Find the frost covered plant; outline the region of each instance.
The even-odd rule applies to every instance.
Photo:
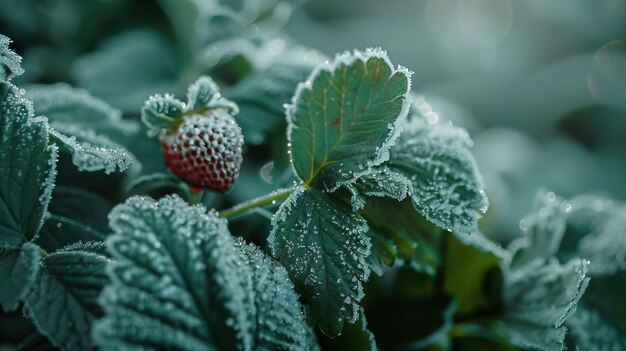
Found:
[[[603,206],[589,208],[585,199],[560,200],[552,193],[539,195],[536,212],[524,220],[526,233],[506,249],[484,238],[477,224],[489,205],[466,131],[448,124],[430,125],[411,106],[411,72],[392,63],[383,49],[352,50],[316,67],[293,58],[303,53],[295,51],[230,84],[202,76],[189,86],[185,103],[167,92],[147,97],[140,118],[123,118],[119,111],[83,90],[63,84],[16,87],[10,80],[23,73],[19,56],[10,50],[7,37],[0,36],[0,305],[6,313],[20,308],[34,330],[18,347],[67,350],[330,350],[423,349],[564,350],[566,346],[589,350],[622,350],[625,344],[620,316],[609,316],[601,303],[602,284],[618,284],[625,274],[624,205],[597,198]],[[246,162],[265,143],[280,139],[286,140],[261,172],[287,158],[281,177],[266,193],[247,201],[233,201],[238,189],[259,193],[263,180],[246,174]],[[219,76],[228,66],[211,66],[210,73]],[[589,324],[602,328],[602,338],[590,332]],[[239,233],[243,230],[259,232],[253,240]],[[286,113],[286,125],[271,119]]]

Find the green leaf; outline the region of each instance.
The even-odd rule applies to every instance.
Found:
[[[618,351],[626,349],[626,339],[624,332],[611,323],[609,319],[599,310],[587,306],[583,303],[580,303],[576,311],[566,322],[567,327],[570,332],[567,337],[572,345],[567,349],[591,351]]]
[[[122,172],[126,170],[133,164],[137,162],[134,156],[125,149],[106,137],[95,134],[92,130],[84,129],[78,126],[72,125],[63,125],[57,123],[55,129],[50,129],[51,140],[55,142],[63,151],[67,151],[72,154],[72,161],[79,171],[86,171],[91,172],[103,170],[107,174],[117,171]]]
[[[366,221],[359,215],[353,212],[349,206],[321,193],[310,192],[303,187],[298,187],[281,206],[272,220],[273,229],[268,240],[274,256],[285,266],[291,279],[304,300],[311,308],[310,317],[327,335],[334,336],[340,333],[344,320],[353,323],[358,317],[358,303],[364,297],[362,283],[368,279],[370,271],[366,262],[371,246],[367,233],[368,229]]]
[[[402,174],[394,171],[383,165],[372,170],[372,172],[368,173],[357,179],[353,186],[357,190],[358,194],[364,195],[370,197],[386,197],[401,201],[407,197],[412,193],[412,184],[410,180]]]
[[[234,349],[239,345],[250,346],[250,326],[243,308],[245,296],[241,284],[242,277],[237,272],[238,259],[230,241],[225,221],[217,219],[213,214],[208,215],[202,207],[189,207],[178,197],[168,196],[156,202],[146,197],[133,197],[114,208],[110,215],[110,224],[115,234],[108,239],[109,248],[115,259],[109,269],[113,283],[104,290],[100,303],[108,315],[95,326],[95,339],[102,349],[159,349],[164,348],[181,350]]]
[[[242,128],[246,143],[256,145],[264,143],[269,135],[278,130],[282,130],[285,123],[284,104],[289,103],[298,84],[306,79],[313,69],[312,65],[302,61],[281,59],[278,60],[262,71],[248,76],[227,92],[228,96],[239,105],[240,111],[237,119]]]
[[[167,196],[157,202],[146,197],[133,197],[113,210],[110,217],[114,235],[107,241],[115,259],[109,266],[112,282],[102,294],[101,303],[107,314],[95,327],[95,337],[101,348],[106,350],[131,349],[214,350],[220,349],[263,350],[304,349],[309,340],[309,331],[303,321],[298,300],[285,271],[255,249],[239,241],[235,247],[228,232],[226,220],[219,218],[215,212],[208,213],[202,206],[189,206],[177,196]]]
[[[21,66],[22,58],[9,48],[11,41],[8,37],[0,34],[0,82],[7,82],[16,77],[21,75],[24,71]]]
[[[376,166],[387,160],[389,149],[399,134],[398,121],[405,116],[408,109],[409,72],[402,67],[394,68],[389,61],[385,52],[376,49],[363,52],[356,51],[339,55],[332,66],[319,66],[306,82],[299,85],[291,106],[287,107],[288,133],[292,163],[297,174],[308,187],[333,191],[343,184],[349,184],[362,175],[367,173],[371,167]]]
[[[74,220],[65,217],[54,215],[50,215],[46,220],[42,229],[38,237],[35,242],[48,253],[54,252],[76,243],[84,243],[101,241],[105,239],[105,235],[97,230]]]
[[[16,87],[8,83],[0,83],[0,245],[19,246],[24,241],[35,238],[42,224],[44,214],[49,202],[55,179],[56,155],[57,151],[56,146],[48,146],[48,125],[45,118],[33,118],[32,104],[22,96]]]
[[[331,340],[330,338],[325,338],[324,349],[341,350],[349,350],[376,351],[378,350],[374,335],[371,331],[367,329],[367,322],[365,314],[361,307],[359,314],[359,318],[354,324],[344,323],[341,335]]]
[[[52,253],[42,259],[42,266],[36,281],[25,300],[27,314],[41,334],[46,336],[54,345],[64,350],[88,350],[94,346],[90,336],[91,327],[94,320],[102,315],[102,311],[97,302],[98,296],[107,279],[104,270],[109,259],[104,256],[95,253],[77,250]]]
[[[137,132],[136,125],[121,119],[121,113],[99,99],[92,96],[85,90],[73,88],[65,83],[50,85],[35,85],[27,88],[27,96],[31,99],[38,114],[46,115],[49,119],[52,127],[51,138],[62,150],[72,154],[72,161],[80,170],[91,171],[105,170],[109,174],[115,170],[124,171],[132,164],[137,162],[134,156],[127,150],[104,135],[119,133],[125,133],[132,134]]]
[[[412,200],[419,213],[436,225],[444,229],[463,234],[470,234],[476,231],[478,220],[490,204],[483,190],[483,183],[474,158],[470,150],[472,142],[464,130],[446,125],[427,125],[422,121],[414,119],[391,150],[390,160],[386,165],[391,169],[403,174],[412,181],[413,189]]]
[[[141,111],[141,120],[149,129],[151,133],[155,135],[163,129],[171,127],[176,119],[182,116],[184,108],[184,104],[179,100],[170,94],[160,95],[162,94],[155,94],[145,101]]]
[[[52,198],[48,209],[51,214],[60,216],[91,227],[101,233],[108,233],[109,229],[107,216],[113,207],[111,203],[94,193],[78,188],[60,186],[53,191]]]
[[[501,306],[504,274],[501,267],[503,260],[494,244],[483,237],[481,233],[477,232],[468,237],[451,233],[445,233],[445,256],[443,284],[445,292],[454,297],[458,304],[456,314],[463,317],[474,315],[480,312],[497,313]]]
[[[537,193],[532,212],[520,221],[520,226],[525,235],[512,242],[509,246],[514,255],[514,259],[513,266],[520,266],[539,258],[548,259],[554,256],[558,253],[566,228],[568,214],[566,210],[571,208],[568,202],[556,197],[554,193],[541,190]]]
[[[232,115],[236,115],[239,111],[238,106],[233,102],[221,96],[218,85],[209,77],[207,76],[201,76],[191,85],[189,87],[187,94],[187,102],[185,110],[186,113],[197,112],[213,109],[224,109]]]
[[[34,282],[39,269],[40,255],[40,248],[36,245],[28,242],[19,247],[0,246],[0,304],[4,311],[13,311],[18,307],[18,303],[25,297]]]
[[[128,113],[136,114],[146,97],[158,93],[177,91],[175,83],[178,76],[177,59],[174,51],[166,40],[156,31],[145,29],[131,30],[107,39],[94,51],[79,58],[71,69],[78,86],[86,89],[91,93],[105,100],[116,108]]]
[[[245,244],[242,239],[235,240],[235,246],[240,253],[242,260],[249,269],[243,272],[250,274],[245,287],[250,297],[249,303],[257,317],[252,329],[254,350],[307,350],[315,345],[310,340],[312,331],[305,322],[297,295],[285,269],[277,263],[273,261],[253,245]]]
[[[33,101],[34,108],[37,113],[48,117],[51,126],[55,127],[59,124],[68,125],[77,125],[83,128],[93,130],[98,133],[107,135],[117,132],[132,134],[138,131],[137,124],[131,121],[122,119],[122,113],[103,100],[93,96],[84,89],[76,88],[64,83],[57,83],[48,85],[40,84],[26,86],[26,96]]]
[[[373,239],[372,253],[378,256],[388,266],[392,266],[397,258],[410,265],[416,270],[430,274],[434,274],[441,263],[439,251],[441,236],[446,234],[423,219],[415,210],[409,198],[401,202],[391,198],[372,198],[367,200],[365,207],[360,213],[367,220]]]
[[[599,228],[599,230],[584,237],[579,241],[577,254],[591,261],[589,272],[592,277],[612,275],[622,272],[626,272],[626,236],[624,230],[626,227],[626,208],[621,208]]]
[[[538,259],[510,273],[507,277],[504,292],[504,301],[506,313],[505,320],[507,332],[512,343],[521,348],[532,350],[553,351],[560,351],[565,349],[564,341],[567,330],[564,323],[576,310],[577,303],[585,291],[589,283],[587,272],[588,262],[580,259],[573,260],[563,265],[553,260],[548,262]]]

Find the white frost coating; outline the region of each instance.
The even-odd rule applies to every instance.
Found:
[[[31,85],[26,87],[26,93],[28,98],[32,100],[36,109],[38,114],[46,115],[50,120],[51,124],[60,122],[76,124],[85,123],[87,127],[98,129],[98,125],[107,128],[117,128],[127,133],[131,134],[138,131],[137,125],[124,120],[120,111],[112,107],[103,100],[93,96],[87,91],[83,89],[73,87],[65,83],[58,83],[49,85]]]
[[[272,253],[285,267],[303,299],[311,306],[312,319],[326,332],[335,335],[339,333],[344,320],[352,323],[358,318],[359,308],[358,304],[364,295],[362,283],[368,279],[370,272],[366,259],[370,253],[371,245],[370,239],[366,234],[369,229],[365,220],[344,204],[333,204],[299,185],[282,205],[272,219],[273,228],[268,240]]]
[[[584,303],[577,308],[576,313],[571,316],[565,323],[570,331],[570,335],[575,341],[576,346],[581,350],[600,351],[621,351],[626,350],[626,335],[624,335],[603,316],[599,311],[587,306]]]
[[[348,66],[358,60],[366,62],[371,58],[375,58],[382,59],[390,69],[392,77],[397,72],[407,77],[407,89],[403,96],[403,102],[401,111],[394,122],[389,125],[389,133],[386,139],[378,149],[374,158],[368,162],[363,171],[359,172],[354,172],[351,179],[337,182],[335,186],[325,191],[329,192],[333,192],[343,185],[350,184],[357,180],[360,177],[370,172],[372,167],[380,165],[389,159],[389,150],[395,143],[402,131],[401,124],[408,114],[411,103],[411,95],[410,95],[412,71],[400,65],[394,67],[389,58],[386,51],[379,47],[374,48],[368,48],[364,51],[354,50],[336,54],[335,58],[333,62],[328,61],[315,67],[307,79],[303,82],[299,83],[290,104],[285,105],[287,125],[287,136],[288,144],[291,145],[291,136],[293,128],[293,124],[292,119],[296,112],[298,102],[303,91],[312,89],[312,83],[322,71],[327,71],[333,73],[340,65],[344,64]],[[290,163],[295,174],[297,174],[294,166],[293,157],[293,153],[289,152]]]
[[[7,37],[1,34],[0,35],[0,82],[7,82],[16,77],[24,73],[24,71],[21,66],[22,58],[9,48],[9,45],[12,41]]]
[[[115,259],[107,268],[112,282],[101,294],[100,303],[108,315],[93,328],[96,341],[107,350],[127,349],[131,345],[169,345],[172,349],[203,350],[208,348],[252,350],[251,332],[253,319],[249,318],[240,270],[242,262],[233,245],[227,227],[227,222],[214,211],[208,212],[202,205],[190,206],[177,196],[167,196],[157,201],[147,197],[134,196],[113,209],[109,215],[110,225],[114,233],[107,239],[107,244]],[[199,335],[193,330],[203,330]]]
[[[363,195],[378,197],[389,197],[401,202],[405,198],[413,193],[413,186],[410,180],[402,174],[389,169],[383,165],[372,169],[370,173],[364,175],[356,180],[356,182],[348,187],[354,194],[353,189]]]
[[[581,239],[578,245],[578,254],[590,260],[590,273],[594,276],[604,276],[626,271],[626,208],[622,208],[614,214],[611,218],[607,220],[599,231],[595,233],[591,233]]]
[[[589,279],[587,275],[589,261],[576,259],[562,265],[555,260],[547,261],[538,259],[512,272],[506,278],[504,292],[504,301],[506,308],[505,322],[507,333],[514,344],[525,349],[553,351],[561,351],[565,349],[564,340],[567,330],[563,323],[576,311],[578,302],[584,293],[589,283]]]
[[[216,83],[208,76],[201,76],[191,85],[189,87],[187,94],[187,103],[185,107],[185,112],[192,112],[201,109],[225,109],[231,116],[235,116],[240,112],[237,104],[225,98],[221,95],[220,90]]]
[[[67,125],[63,127],[63,132],[72,135],[69,137],[54,129],[50,129],[50,134],[60,142],[62,146],[68,149],[72,155],[72,162],[77,166],[80,171],[86,171],[90,172],[103,170],[108,174],[119,170],[120,172],[124,171],[137,161],[135,157],[122,147],[105,137],[96,135],[92,130],[85,130],[75,126]],[[57,125],[57,129],[62,125]]]
[[[444,229],[463,234],[470,234],[476,230],[477,222],[490,205],[484,190],[482,178],[470,149],[472,141],[464,129],[446,125],[429,125],[419,119],[413,119],[405,124],[405,132],[391,151],[391,159],[386,165],[393,170],[400,172],[410,179],[413,185],[412,199],[418,211],[431,222]]]

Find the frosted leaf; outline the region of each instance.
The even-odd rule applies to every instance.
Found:
[[[223,59],[241,54],[248,54],[255,51],[257,45],[244,37],[249,24],[240,16],[236,13],[219,7],[201,14],[198,19],[196,29],[197,46],[202,48],[201,53],[204,63],[210,67],[220,63]]]
[[[103,101],[90,95],[87,91],[75,88],[63,83],[51,85],[36,85],[28,87],[27,96],[31,99],[38,114],[42,114],[49,118],[50,124],[55,131],[51,132],[53,140],[66,150],[72,153],[72,160],[81,170],[92,171],[104,170],[108,173],[118,170],[123,172],[132,164],[137,162],[134,156],[124,148],[108,138],[96,133],[109,134],[121,133],[132,134],[137,132],[136,124],[122,120],[120,111],[114,109]]]
[[[333,349],[342,350],[378,351],[374,335],[367,327],[367,320],[363,308],[361,308],[359,312],[359,319],[353,324],[344,324],[341,335],[334,339],[332,343]]]
[[[233,102],[221,96],[219,88],[213,80],[207,76],[201,76],[191,85],[189,87],[187,94],[187,104],[185,110],[186,113],[199,112],[203,110],[216,109],[224,109],[232,115],[235,116],[239,111],[238,106]]]
[[[123,119],[120,111],[112,107],[102,99],[92,96],[87,90],[72,87],[64,83],[58,83],[47,85],[31,85],[26,87],[26,96],[33,101],[34,108],[37,114],[44,115],[48,118],[53,128],[58,124],[79,125],[86,129],[91,129],[98,133],[107,135],[117,132],[132,134],[138,131],[137,124]]]
[[[390,161],[385,164],[391,169],[401,173],[411,180],[413,187],[412,199],[417,211],[427,219],[441,228],[462,234],[470,234],[476,231],[477,222],[490,205],[483,189],[483,183],[474,158],[470,150],[472,142],[465,130],[447,125],[428,125],[414,118],[391,151]]]
[[[410,180],[402,174],[389,169],[385,166],[381,166],[375,168],[370,172],[357,179],[354,185],[360,195],[378,197],[387,197],[392,198],[398,201],[401,201],[412,193],[412,184]]]
[[[303,187],[298,187],[281,206],[272,219],[273,228],[268,240],[273,254],[285,267],[298,292],[310,307],[310,319],[329,335],[335,336],[340,333],[344,320],[353,323],[358,318],[359,302],[364,296],[362,283],[368,279],[370,272],[366,260],[370,252],[371,243],[367,235],[368,227],[366,221],[346,204],[338,201],[325,194],[308,191]]]
[[[184,104],[179,100],[169,94],[162,95],[160,94],[150,96],[145,102],[141,110],[141,121],[148,127],[150,135],[156,135],[163,129],[171,127],[175,120],[183,115]]]
[[[66,125],[56,124],[54,129],[50,129],[51,140],[58,144],[62,149],[70,152],[72,156],[72,161],[79,171],[86,171],[90,172],[103,170],[107,174],[117,171],[121,172],[127,170],[130,166],[136,162],[135,157],[125,149],[106,137],[95,134],[92,130],[84,129],[74,125]]]
[[[515,265],[521,265],[530,262],[538,258],[543,258],[547,259],[556,255],[559,251],[562,240],[565,233],[566,225],[568,217],[568,209],[571,209],[571,205],[567,202],[559,198],[552,192],[547,192],[541,189],[536,196],[532,212],[520,221],[520,226],[524,233],[524,237],[518,239],[511,244],[511,249],[515,255]]]
[[[626,271],[626,208],[622,208],[609,219],[604,224],[598,232],[591,233],[580,240],[578,246],[577,254],[591,261],[589,269],[592,276],[604,276]]]
[[[577,311],[565,322],[570,332],[568,337],[571,338],[577,350],[594,351],[621,351],[626,350],[626,338],[620,330],[609,323],[605,317],[598,311],[588,307],[583,303],[578,306]]]
[[[438,250],[441,233],[439,229],[427,222],[415,211],[414,207],[409,199],[399,202],[392,198],[370,198],[360,213],[368,222],[372,239],[372,254],[377,257],[370,257],[369,262],[375,264],[372,268],[380,275],[384,268],[394,266],[397,260],[409,265],[418,271],[434,275],[441,262]]]
[[[251,332],[252,326],[245,307],[246,295],[242,287],[244,278],[239,272],[242,262],[232,244],[225,220],[199,206],[189,206],[178,196],[166,196],[157,202],[147,197],[133,197],[114,208],[110,215],[110,224],[114,234],[106,241],[115,260],[108,267],[112,282],[102,293],[100,303],[106,312],[106,317],[99,321],[94,328],[94,337],[102,350],[164,349],[179,350],[234,349],[250,350],[252,342]]]
[[[52,200],[49,205],[48,210],[52,214],[70,219],[74,221],[91,227],[101,233],[107,233],[110,231],[107,217],[113,205],[99,195],[80,188],[76,188],[63,186],[57,186],[52,195]],[[89,207],[84,205],[89,203]]]
[[[26,295],[34,282],[39,269],[40,255],[40,250],[38,246],[32,243],[28,242],[19,247],[0,246],[0,305],[5,312],[13,311],[17,308],[19,303]]]
[[[504,292],[504,301],[506,313],[505,322],[507,333],[514,344],[525,349],[547,351],[565,350],[564,340],[567,330],[563,323],[576,311],[576,305],[588,286],[589,280],[587,273],[588,262],[580,259],[572,260],[563,265],[554,260],[548,261],[538,259],[510,273],[506,278]]]
[[[242,273],[248,275],[245,288],[248,293],[248,299],[249,309],[253,322],[252,332],[253,336],[253,350],[311,350],[316,343],[311,344],[309,327],[305,322],[298,297],[285,269],[277,263],[273,261],[253,245],[246,244],[240,239],[236,239],[235,246],[239,251],[245,265]]]
[[[0,83],[0,200],[0,245],[19,246],[22,241],[34,239],[42,225],[43,219],[55,181],[57,151],[56,146],[48,146],[48,125],[45,118],[33,118],[33,111],[31,102],[24,98],[16,87],[9,83]]]
[[[93,321],[102,315],[102,311],[97,302],[98,295],[108,280],[105,274],[105,268],[109,258],[92,252],[77,251],[60,252],[52,253],[42,259],[42,266],[36,281],[25,300],[25,312],[40,333],[48,338],[54,346],[59,347],[63,350],[87,350],[94,347],[90,334]]]
[[[157,31],[143,28],[125,31],[118,35],[107,38],[93,51],[81,56],[72,67],[72,75],[79,86],[86,89],[96,96],[101,97],[115,107],[127,113],[135,114],[147,97],[157,93],[176,91],[176,80],[179,74],[179,68],[175,51],[167,40]]]
[[[16,77],[21,75],[24,71],[21,66],[22,58],[9,48],[11,41],[8,37],[0,34],[0,82],[7,82]]]
[[[99,242],[105,239],[105,234],[89,226],[66,217],[55,215],[50,215],[47,218],[35,242],[49,254],[56,251],[78,243],[86,243]]]
[[[291,104],[287,108],[288,129],[287,133],[292,164],[298,177],[303,180],[305,185],[332,192],[342,185],[352,183],[359,177],[369,172],[371,167],[379,165],[388,159],[388,152],[400,132],[398,125],[399,121],[406,116],[409,104],[410,72],[402,67],[394,67],[390,62],[385,51],[378,49],[369,49],[364,52],[357,51],[344,53],[337,56],[332,64],[318,66],[306,81],[299,84]]]
[[[285,124],[284,105],[290,101],[298,83],[304,81],[313,69],[312,65],[301,61],[279,59],[261,72],[248,75],[227,92],[229,97],[238,104],[240,111],[237,119],[242,128],[247,144],[260,144],[266,141],[265,138],[270,135]]]

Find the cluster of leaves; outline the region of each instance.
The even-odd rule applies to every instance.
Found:
[[[23,349],[57,347],[66,350],[106,349],[249,350],[384,349],[425,349],[562,350],[567,347],[591,350],[622,350],[624,346],[626,307],[619,297],[624,285],[626,243],[622,234],[626,217],[624,207],[606,199],[586,197],[563,201],[551,193],[541,195],[536,212],[521,222],[526,234],[505,250],[481,235],[476,224],[489,205],[466,132],[451,125],[428,125],[411,107],[410,71],[392,64],[384,51],[377,49],[339,53],[332,62],[315,66],[293,58],[304,53],[294,49],[269,59],[257,54],[265,38],[246,39],[246,33],[277,13],[271,0],[261,8],[250,7],[255,1],[232,2],[239,5],[205,8],[191,1],[182,7],[163,0],[163,8],[172,8],[176,34],[198,48],[187,48],[188,55],[205,57],[203,73],[210,73],[235,104],[223,98],[214,82],[204,77],[190,86],[186,104],[165,93],[148,98],[141,113],[150,132],[187,111],[219,107],[237,110],[250,153],[283,132],[287,148],[272,152],[277,164],[288,155],[278,186],[288,185],[264,198],[283,203],[272,215],[266,252],[230,234],[227,211],[206,210],[217,202],[204,195],[200,204],[190,205],[192,196],[187,186],[164,169],[156,141],[146,137],[146,128],[88,92],[62,84],[16,87],[10,80],[23,73],[19,56],[10,50],[7,37],[0,36],[0,304],[5,312],[22,308],[37,330],[19,346]],[[80,83],[125,111],[137,109],[136,97],[105,90],[98,77],[89,77]],[[102,66],[100,73],[118,69],[114,77],[134,76],[132,60],[109,60],[115,67],[98,64],[100,52],[83,59],[85,67]],[[170,90],[169,79],[158,81],[138,80],[133,93],[144,99],[157,87]],[[246,178],[244,166],[238,187],[242,193],[259,184],[259,179]],[[235,67],[257,66],[242,76],[228,86]],[[109,186],[106,199],[90,191]],[[160,200],[129,194],[149,193]],[[117,41],[111,47],[134,49]],[[189,29],[188,22],[205,24]],[[592,334],[590,324],[602,330]]]

